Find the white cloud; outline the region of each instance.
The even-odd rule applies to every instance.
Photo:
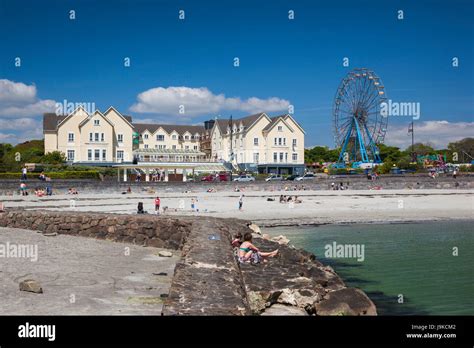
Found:
[[[28,130],[38,128],[42,128],[41,122],[33,118],[29,118],[7,119],[1,119],[0,117],[0,129],[3,130]]]
[[[187,117],[214,114],[224,110],[237,110],[251,113],[256,112],[270,112],[287,110],[290,103],[286,100],[275,97],[264,99],[253,97],[243,100],[237,97],[228,98],[223,94],[216,95],[204,87],[199,88],[181,87],[157,87],[144,91],[137,96],[137,102],[130,107],[130,110],[139,113],[154,113],[164,115],[177,115]],[[184,114],[179,114],[180,105],[184,105]]]
[[[467,137],[473,137],[474,133],[474,122],[451,122],[443,120],[444,121],[433,121],[415,122],[414,127],[415,142],[430,143],[436,148],[445,148],[449,142],[457,141]],[[385,142],[387,145],[396,146],[404,149],[411,145],[411,135],[408,134],[408,124],[402,125],[390,125],[389,123],[387,130],[387,134],[385,138]]]
[[[12,144],[16,144],[31,140],[43,138],[42,127],[42,120],[33,118],[5,119],[0,119],[0,142],[4,142]]]
[[[27,85],[20,82],[16,82],[5,79],[0,79],[0,117],[27,117],[38,116],[46,112],[55,112],[55,101],[51,100],[42,100],[37,97],[37,90],[35,85]]]

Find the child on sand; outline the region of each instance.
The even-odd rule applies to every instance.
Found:
[[[160,206],[161,202],[159,197],[157,196],[155,200],[155,213],[158,214],[159,214]]]

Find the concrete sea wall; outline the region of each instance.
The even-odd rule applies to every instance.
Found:
[[[33,191],[36,186],[40,187],[50,183],[54,194],[65,194],[70,187],[74,187],[81,193],[117,193],[124,192],[130,187],[133,193],[150,188],[166,192],[201,191],[213,188],[219,191],[232,191],[237,187],[244,187],[248,190],[265,191],[275,191],[282,190],[286,187],[303,186],[307,189],[318,190],[331,190],[331,183],[338,184],[342,183],[351,190],[364,190],[379,186],[384,189],[474,189],[474,175],[464,174],[455,179],[449,176],[443,176],[433,179],[424,174],[422,175],[392,175],[382,176],[376,181],[369,181],[365,176],[336,176],[318,177],[317,179],[298,182],[291,181],[269,182],[262,181],[241,183],[231,182],[210,183],[206,182],[142,182],[138,183],[134,182],[120,183],[111,179],[103,181],[86,179],[80,180],[56,180],[46,183],[33,178],[27,181],[27,187]],[[17,180],[1,180],[0,195],[19,195],[20,176]]]

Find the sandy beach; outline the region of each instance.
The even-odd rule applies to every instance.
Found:
[[[474,218],[474,192],[470,190],[392,190],[383,191],[365,190],[352,191],[284,191],[268,192],[256,191],[234,192],[195,192],[189,193],[167,192],[147,192],[127,194],[98,194],[58,195],[40,198],[32,196],[25,197],[17,196],[0,196],[0,201],[8,208],[79,211],[106,212],[124,214],[135,214],[138,202],[144,202],[144,209],[150,213],[154,213],[154,197],[159,195],[161,199],[161,215],[189,215],[240,218],[250,220],[262,226],[340,223],[374,223],[468,219]],[[302,203],[280,203],[278,198],[282,195],[297,195]],[[243,194],[243,211],[238,210],[239,196]],[[194,197],[198,211],[191,210],[191,201]]]

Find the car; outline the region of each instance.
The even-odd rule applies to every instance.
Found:
[[[264,180],[267,181],[279,181],[283,180],[283,177],[281,175],[277,174],[273,174],[271,175]]]
[[[232,181],[241,182],[246,182],[255,181],[255,177],[252,176],[247,174],[245,175],[240,175]]]
[[[287,179],[284,180],[290,181],[294,181],[297,177],[298,179],[299,175],[291,175],[285,178]]]
[[[295,179],[296,181],[311,180],[315,178],[315,175],[311,173],[307,173],[309,174],[306,174],[302,176],[300,176]]]
[[[201,181],[212,182],[229,181],[229,174],[227,173],[221,173],[217,174],[211,174],[201,177]]]

